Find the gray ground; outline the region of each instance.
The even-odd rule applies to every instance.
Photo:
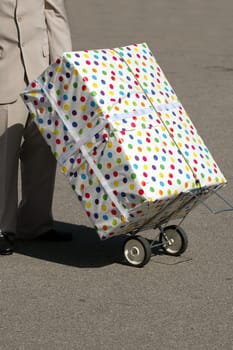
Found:
[[[110,240],[103,244],[100,243],[79,203],[63,177],[58,170],[54,206],[54,214],[60,228],[71,229],[74,233],[73,243],[59,244],[31,242],[23,244],[17,243],[17,252],[12,256],[0,258],[0,350],[71,350],[75,349],[90,350],[151,350],[233,350],[233,303],[232,212],[214,215],[201,206],[191,213],[182,224],[189,236],[189,248],[182,257],[176,258],[160,255],[154,256],[144,268],[139,269],[120,264],[121,238]],[[68,0],[67,4],[75,50],[121,46],[146,41],[153,52],[229,182],[222,194],[233,203],[232,159],[233,131],[232,111],[233,79],[233,19],[233,0],[126,0],[92,0],[82,1]],[[223,205],[213,199],[209,203],[218,207]],[[144,233],[153,239],[155,231]]]

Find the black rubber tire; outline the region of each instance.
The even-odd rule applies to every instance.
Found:
[[[164,228],[163,229],[160,233],[159,238],[160,243],[162,243],[162,248],[164,252],[168,255],[175,256],[179,256],[186,251],[186,250],[188,246],[188,240],[186,232],[180,227],[176,225],[171,225]]]
[[[127,263],[128,264],[135,267],[142,267],[148,263],[151,257],[151,247],[149,241],[144,238],[145,237],[137,236],[127,238],[123,246],[123,254],[125,259]]]

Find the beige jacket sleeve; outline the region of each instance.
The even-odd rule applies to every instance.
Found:
[[[45,15],[48,33],[49,47],[50,63],[54,61],[65,52],[72,51],[71,35],[67,15],[65,7],[65,4],[63,0],[45,0]]]

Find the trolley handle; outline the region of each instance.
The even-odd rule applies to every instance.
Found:
[[[233,211],[233,205],[221,195],[218,193],[217,192],[218,188],[216,189],[212,189],[205,187],[201,188],[196,191],[190,191],[191,194],[213,214],[218,214],[224,212]],[[222,209],[216,210],[212,209],[204,200],[200,198],[200,194],[205,193],[209,193],[207,192],[211,192],[217,196],[221,201],[225,203],[227,207]]]

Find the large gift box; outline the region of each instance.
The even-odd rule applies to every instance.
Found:
[[[113,235],[132,232],[151,225],[158,226],[172,219],[185,216],[199,201],[199,197],[204,198],[222,186],[226,181],[224,177],[165,76],[152,53],[146,44],[142,43],[114,49],[103,49],[64,53],[55,63],[51,65],[36,79],[29,85],[23,95],[24,100],[41,132],[56,158],[73,189],[76,193],[101,238],[108,238]]]

